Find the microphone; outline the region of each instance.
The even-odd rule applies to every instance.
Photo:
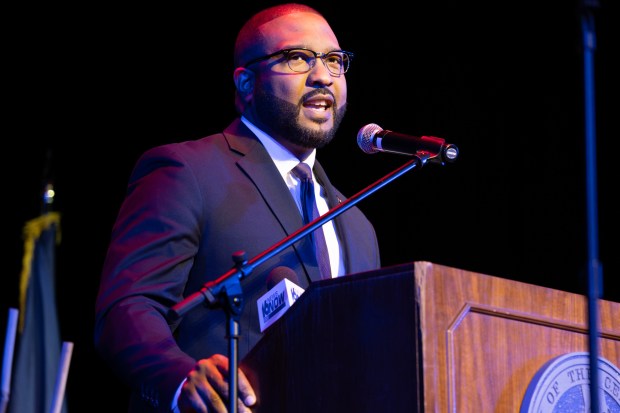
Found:
[[[258,314],[261,332],[262,332],[282,316],[294,303],[305,290],[294,283],[299,283],[299,279],[297,275],[290,267],[280,266],[273,269],[269,274],[267,278],[267,287],[269,291],[257,300]]]
[[[454,162],[458,156],[458,149],[455,145],[446,143],[444,139],[436,137],[426,136],[420,137],[398,133],[389,130],[385,130],[376,124],[372,123],[361,128],[357,135],[357,142],[362,151],[369,154],[373,154],[379,152],[386,152],[409,155],[414,155],[420,152],[431,153],[431,160],[439,158],[437,161],[442,163],[445,161]]]
[[[299,283],[299,279],[295,271],[288,267],[284,266],[278,266],[271,270],[267,278],[266,283],[268,289],[272,289],[275,285],[282,281],[282,280],[287,279],[294,282]]]

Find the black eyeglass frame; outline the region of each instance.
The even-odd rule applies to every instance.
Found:
[[[281,54],[286,59],[289,53],[293,51],[300,50],[311,52],[314,56],[314,64],[310,65],[309,69],[305,71],[295,71],[290,65],[287,58],[287,65],[294,73],[307,73],[313,68],[318,58],[320,58],[322,62],[330,73],[335,76],[340,76],[348,71],[350,63],[354,56],[354,53],[342,50],[333,50],[326,53],[318,52],[310,49],[297,47],[298,48],[292,48],[282,49],[268,55],[256,58],[251,60],[241,67],[246,67],[259,62],[264,61]],[[342,64],[342,73],[336,73],[332,72],[323,59],[327,56],[334,52],[343,54],[347,56],[348,62],[346,65]]]

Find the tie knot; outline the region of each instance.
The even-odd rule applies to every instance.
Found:
[[[300,180],[305,181],[312,181],[312,174],[310,166],[305,163],[301,162],[295,166],[292,171]]]

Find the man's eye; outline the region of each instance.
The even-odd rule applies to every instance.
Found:
[[[287,60],[292,61],[297,61],[304,60],[304,62],[307,58],[308,57],[304,54],[298,53],[289,53],[287,57]]]

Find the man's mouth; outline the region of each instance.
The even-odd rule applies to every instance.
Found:
[[[308,100],[303,103],[303,106],[310,109],[328,111],[333,105],[333,100],[322,97],[317,96]]]

